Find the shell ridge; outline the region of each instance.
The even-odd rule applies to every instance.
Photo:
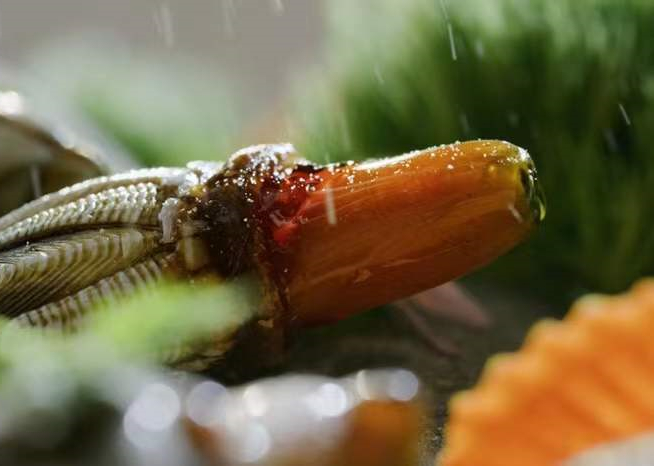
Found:
[[[131,295],[137,290],[142,290],[152,286],[163,278],[163,269],[170,265],[174,260],[173,255],[167,252],[162,252],[106,277],[59,300],[48,303],[23,313],[11,320],[12,325],[23,327],[42,327],[53,330],[66,332],[75,330],[93,308],[110,301]],[[160,274],[144,273],[145,270],[158,270]],[[134,278],[138,276],[138,281]]]
[[[4,283],[0,291],[0,312],[9,315],[44,304],[48,300],[59,299],[66,293],[80,289],[107,276],[130,267],[147,257],[167,248],[160,241],[160,233],[156,231],[119,228],[100,231],[95,230],[54,238],[21,249],[0,253],[0,262],[11,261],[15,262],[0,268],[0,283]]]
[[[113,175],[100,177],[84,181],[62,189],[54,193],[48,194],[26,204],[0,218],[0,231],[41,212],[61,205],[70,203],[93,194],[113,188],[139,183],[152,183],[161,187],[169,185],[189,170],[182,168],[146,168]]]

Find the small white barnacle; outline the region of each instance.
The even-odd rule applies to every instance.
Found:
[[[163,204],[159,214],[159,219],[162,229],[162,243],[170,243],[174,242],[177,235],[176,229],[180,202],[178,198],[168,198]]]

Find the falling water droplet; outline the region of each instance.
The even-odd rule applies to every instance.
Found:
[[[483,58],[485,54],[485,48],[484,43],[480,40],[476,40],[474,46],[475,52],[476,54],[479,58]]]
[[[342,115],[340,119],[340,127],[344,148],[349,152],[352,148],[352,140],[350,132],[349,124],[345,116],[346,115]]]
[[[331,225],[337,225],[337,218],[334,200],[332,189],[328,187],[324,188],[325,196],[325,206],[328,224]]]
[[[144,449],[156,448],[164,437],[156,435],[172,427],[180,413],[180,401],[175,391],[164,383],[155,383],[144,388],[142,392],[132,403],[128,408],[123,418],[123,431],[127,439],[135,446]]]
[[[165,3],[161,3],[154,15],[154,20],[157,31],[162,37],[166,46],[171,47],[175,44],[175,39],[172,16],[169,5]]]
[[[460,115],[460,120],[461,124],[464,134],[470,134],[471,130],[468,118],[466,113],[462,112]]]
[[[233,0],[223,0],[222,4],[223,8],[223,22],[225,30],[225,34],[228,38],[232,38],[234,35],[233,23],[236,13],[234,4]]]
[[[523,217],[513,204],[508,204],[507,207],[510,212],[515,219],[516,219],[518,223],[523,223],[524,221]]]
[[[444,17],[445,19],[449,24],[449,17],[446,6],[444,0],[439,0],[441,9]]]
[[[252,463],[256,462],[265,456],[270,449],[272,440],[268,431],[264,425],[257,422],[251,422],[244,425],[240,428],[240,437],[236,439],[225,446],[228,457],[236,462],[243,463]]]
[[[280,15],[284,13],[285,8],[283,3],[282,0],[271,0],[272,2],[272,7],[274,12],[278,15]]]
[[[450,44],[450,49],[452,58],[455,62],[457,59],[457,54],[452,25],[448,21],[447,27],[448,31],[448,35]]]
[[[408,401],[415,397],[419,391],[420,383],[417,377],[409,371],[401,369],[393,373],[389,381],[388,394],[394,399],[401,401]]]
[[[631,121],[622,103],[620,103],[619,106],[620,111],[624,120],[625,120],[626,125],[629,126],[631,125]]]
[[[381,86],[382,85],[384,84],[384,79],[380,69],[379,64],[375,65],[374,70],[375,77]]]

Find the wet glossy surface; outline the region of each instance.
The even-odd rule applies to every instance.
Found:
[[[290,306],[304,323],[316,323],[339,319],[354,312],[382,304],[453,279],[487,263],[520,242],[544,216],[544,205],[531,159],[524,150],[501,141],[478,141],[437,147],[383,160],[324,167],[298,167],[276,189],[274,201],[266,212],[273,237],[278,269],[287,287]]]
[[[280,351],[282,336],[289,328],[333,321],[447,282],[482,266],[521,242],[541,219],[544,211],[532,161],[524,150],[502,141],[477,141],[436,147],[382,160],[317,167],[300,160],[290,144],[255,146],[238,151],[226,163],[194,162],[185,167],[143,170],[90,180],[32,202],[0,219],[0,263],[17,265],[0,267],[0,280],[15,288],[20,280],[22,305],[18,307],[16,293],[0,298],[0,312],[12,317],[23,313],[37,318],[25,323],[47,327],[54,323],[78,323],[82,315],[107,297],[133,293],[144,279],[132,269],[137,263],[162,259],[168,275],[177,279],[230,279],[253,271],[261,277],[264,299],[258,317],[280,342],[274,345]],[[111,248],[87,247],[78,240],[88,234],[91,243],[113,227],[154,238],[151,246],[132,251],[124,241]],[[107,280],[121,276],[132,277],[119,289],[106,292],[98,288]],[[39,277],[47,277],[50,293],[42,296]],[[115,267],[106,267],[97,257],[108,257]],[[55,306],[52,317],[42,316],[50,304]],[[67,305],[71,299],[82,304],[76,307]],[[85,280],[76,280],[82,271]]]

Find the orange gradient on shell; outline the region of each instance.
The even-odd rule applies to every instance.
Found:
[[[532,162],[525,151],[509,143],[498,141],[475,141],[436,147],[382,160],[328,167],[320,172],[319,181],[301,207],[291,243],[286,279],[289,304],[302,324],[315,324],[338,320],[356,312],[389,302],[454,279],[488,263],[520,242],[543,216],[544,212]]]

